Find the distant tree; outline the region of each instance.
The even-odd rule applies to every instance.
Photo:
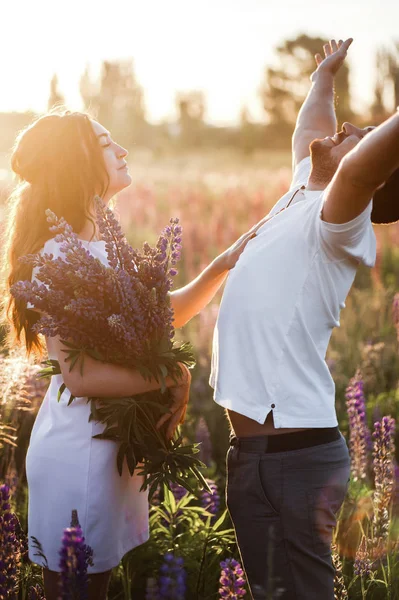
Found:
[[[393,107],[394,109],[399,106],[399,40],[393,43],[391,50],[388,53],[388,74],[391,81],[392,87],[394,105]]]
[[[89,111],[94,117],[98,118],[99,105],[100,89],[101,86],[99,81],[93,80],[91,75],[89,66],[87,66],[81,77],[79,85],[80,89],[80,94],[82,98],[84,105],[85,110]]]
[[[143,90],[137,81],[131,60],[111,62],[107,60],[103,62],[99,81],[93,81],[87,67],[80,80],[80,92],[86,109],[98,119],[103,125],[111,130],[114,137],[121,143],[129,146],[142,141],[146,131],[146,125]]]
[[[180,131],[180,138],[183,145],[192,146],[200,144],[202,140],[202,135],[205,129],[204,118],[206,110],[206,103],[205,94],[201,91],[193,90],[188,92],[179,92],[176,96],[176,104],[178,112],[178,119]]]
[[[371,115],[374,123],[379,124],[389,116],[396,108],[399,104],[399,40],[392,43],[389,47],[383,46],[378,49],[376,55],[376,78],[374,90],[374,100],[371,109]]]
[[[269,124],[279,126],[285,131],[294,125],[300,107],[309,90],[310,84],[310,76],[316,67],[314,55],[322,49],[326,40],[319,37],[313,37],[303,34],[292,40],[287,40],[276,49],[278,61],[276,67],[266,67],[263,80],[259,91],[261,99]],[[338,72],[335,81],[336,104],[338,123],[345,121],[353,119],[353,113],[350,107],[349,76],[349,68],[346,62]]]
[[[65,104],[65,100],[63,95],[59,92],[58,87],[58,78],[56,74],[54,74],[51,80],[50,85],[50,93],[48,101],[48,111],[55,107]]]
[[[255,130],[254,125],[250,117],[248,107],[244,105],[241,109],[239,119],[239,137],[240,145],[242,149],[245,153],[250,153],[254,148],[256,144],[255,134],[254,136]]]
[[[374,90],[374,99],[371,108],[371,117],[373,124],[379,124],[384,121],[387,116],[387,112],[385,99],[386,93],[386,84],[388,76],[388,63],[386,50],[381,48],[377,50],[376,59],[376,78]]]

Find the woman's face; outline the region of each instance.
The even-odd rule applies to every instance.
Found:
[[[109,201],[115,194],[131,184],[132,179],[128,172],[128,166],[125,159],[128,154],[127,150],[122,147],[112,140],[110,133],[100,124],[93,120],[91,122],[99,143],[102,148],[105,164],[109,177],[109,187],[106,196],[105,201]]]

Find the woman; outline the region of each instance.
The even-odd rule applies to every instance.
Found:
[[[48,562],[42,566],[46,598],[52,600],[58,597],[59,548],[63,528],[70,526],[71,510],[75,508],[87,542],[94,550],[94,565],[89,568],[89,598],[98,600],[105,599],[112,568],[117,566],[125,553],[148,539],[148,508],[147,493],[139,491],[142,480],[137,476],[130,477],[125,467],[121,478],[116,469],[116,443],[92,438],[104,428],[98,423],[88,422],[89,408],[86,396],[127,396],[159,388],[157,382],[144,380],[138,371],[111,364],[101,363],[86,356],[83,377],[76,368],[70,372],[65,362],[59,337],[46,338],[44,343],[31,329],[38,316],[37,312],[11,297],[8,291],[14,282],[31,278],[31,267],[17,262],[20,256],[44,250],[53,254],[55,258],[61,255],[60,246],[49,231],[44,211],[49,208],[57,215],[65,218],[91,253],[108,265],[105,244],[99,237],[95,221],[93,199],[98,194],[107,205],[114,195],[132,183],[126,161],[127,151],[116,143],[105,128],[85,114],[65,112],[49,114],[40,118],[19,135],[12,156],[11,167],[20,179],[20,184],[9,199],[8,223],[3,244],[4,251],[4,318],[10,322],[9,345],[24,341],[28,355],[33,353],[41,357],[46,346],[49,357],[59,360],[62,374],[53,377],[33,427],[26,463],[29,493],[28,528],[30,542],[29,555],[33,562],[41,563],[31,542],[33,536],[39,539]],[[175,327],[180,327],[200,311],[212,298],[243,251],[247,242],[255,233],[261,222],[216,259],[190,284],[171,293],[171,302],[175,315]],[[172,414],[169,418],[168,429],[169,436],[184,418],[190,383],[190,372],[184,366],[182,378],[177,386],[168,378],[167,383],[173,398]],[[68,388],[57,403],[57,391],[63,380]],[[69,390],[77,398],[68,407]]]

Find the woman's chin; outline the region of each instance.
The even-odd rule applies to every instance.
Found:
[[[111,191],[111,195],[113,196],[117,194],[123,190],[124,189],[130,186],[132,182],[132,178],[128,172],[124,172],[123,177],[120,177],[118,182],[117,185],[113,186],[108,189]]]
[[[132,182],[132,178],[130,174],[127,172],[125,172],[123,178],[123,183],[120,191],[125,188],[129,186]]]

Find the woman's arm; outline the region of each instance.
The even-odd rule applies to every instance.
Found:
[[[234,267],[237,261],[244,250],[248,241],[254,237],[258,228],[266,221],[263,219],[250,229],[251,230],[242,235],[234,244],[210,263],[201,273],[197,278],[182,288],[170,293],[171,305],[174,311],[174,327],[179,328],[186,324],[189,320],[200,312],[212,299],[222,284],[225,280],[230,269]]]
[[[222,266],[216,259],[203,270],[199,276],[187,285],[175,291],[170,293],[171,305],[174,311],[174,318],[173,327],[179,328],[186,324],[191,318],[199,313],[212,299],[226,278],[229,271]]]
[[[160,389],[161,385],[153,379],[149,381],[144,379],[138,370],[130,369],[122,366],[109,363],[103,363],[85,354],[83,374],[80,373],[80,367],[78,362],[70,372],[70,362],[65,361],[66,354],[61,350],[66,349],[58,336],[51,338],[51,349],[56,353],[64,383],[73,396],[78,397],[121,397],[138,394]],[[185,386],[191,377],[187,368],[181,364],[183,373],[181,383]],[[167,388],[177,386],[171,377],[166,377]]]

